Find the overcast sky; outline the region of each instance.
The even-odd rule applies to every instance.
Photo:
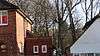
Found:
[[[84,7],[84,3],[80,3],[82,4],[77,5],[75,9],[76,9],[78,14],[76,15],[79,16],[82,20],[81,19],[82,24],[84,24],[86,20],[85,19],[85,12],[82,11],[85,11],[81,8],[83,7],[84,9],[85,5]],[[100,9],[100,4],[100,0],[96,0],[94,0],[94,5],[98,3],[98,9],[97,7],[97,10],[95,5],[93,10],[96,16],[97,12],[98,14]],[[54,0],[50,0],[50,3],[54,3]],[[88,1],[87,4],[88,5],[90,4],[90,0],[86,0]],[[88,15],[89,17],[91,16],[89,15]],[[99,2],[96,2],[98,1],[99,1]],[[83,1],[84,0],[82,0],[82,1]],[[88,7],[89,6],[87,6],[87,7]],[[95,11],[96,11],[96,12],[95,13]],[[93,16],[94,16],[94,15],[93,14]]]

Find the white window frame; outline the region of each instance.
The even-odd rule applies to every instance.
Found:
[[[39,46],[35,45],[37,46],[33,46],[33,53],[39,53]],[[37,48],[37,51],[35,51],[35,48]]]
[[[1,17],[0,22],[1,20],[0,26],[4,25],[8,25],[8,11],[6,10],[2,10],[0,11],[1,15],[0,15]],[[7,12],[7,23],[2,23],[2,15],[3,17],[2,12]]]
[[[42,45],[42,53],[47,53],[47,45]],[[45,48],[45,51],[43,51],[43,48]]]

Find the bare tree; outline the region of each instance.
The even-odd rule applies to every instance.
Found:
[[[63,56],[64,54],[64,49],[65,51],[64,44],[63,45],[65,37],[66,36],[68,37],[70,34],[72,38],[72,43],[68,46],[71,46],[76,40],[77,39],[76,34],[77,30],[76,32],[76,27],[74,26],[78,25],[78,23],[80,20],[77,16],[77,21],[76,22],[74,21],[76,18],[73,17],[74,12],[76,11],[75,9],[77,5],[81,3],[81,0],[54,0],[54,4],[53,5],[48,1],[50,0],[14,0],[15,2],[16,3],[12,2],[17,5],[25,11],[23,12],[26,12],[29,17],[30,15],[34,23],[33,26],[33,33],[36,35],[45,36],[49,36],[49,33],[51,29],[53,32],[53,36],[58,38],[54,38],[57,40],[56,44],[57,42],[57,47],[56,45],[57,51],[57,56]],[[69,21],[69,22],[67,21],[68,19]],[[67,24],[70,23],[70,25]]]
[[[62,42],[63,44],[62,38],[63,40],[61,33],[62,35],[62,28],[63,30],[62,25],[65,21],[66,23],[66,19],[69,18],[70,24],[71,33],[73,38],[73,44],[76,40],[75,27],[73,18],[72,13],[73,9],[80,3],[81,3],[81,0],[76,0],[76,3],[75,3],[71,0],[55,0],[56,7],[57,15],[57,20],[56,20],[58,24],[58,44],[57,49],[58,53],[57,51],[57,56],[61,56],[65,54],[63,54],[64,50],[63,52],[63,47]],[[73,6],[73,4],[74,4],[74,5]],[[67,18],[64,18],[65,17]]]
[[[56,17],[54,13],[55,13],[54,10],[53,5],[52,7],[49,1],[50,0],[9,0],[10,2],[20,7],[27,15],[28,16],[30,17],[31,15],[31,18],[33,21],[34,22],[33,27],[33,33],[37,35],[45,36],[49,36],[49,31],[52,25],[52,21],[54,17]]]
[[[83,0],[82,4],[81,2],[81,6],[83,10],[83,12],[85,13],[85,17],[87,23],[89,19],[90,21],[96,14],[99,8],[98,4],[100,3],[99,0]],[[85,7],[84,8],[84,6],[85,6]]]

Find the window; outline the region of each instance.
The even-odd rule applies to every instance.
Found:
[[[73,56],[95,56],[94,53],[74,53]]]
[[[73,56],[79,56],[79,54],[74,53]]]
[[[37,46],[33,46],[33,53],[39,53],[39,47]]]
[[[1,47],[0,45],[1,49],[5,49],[6,47],[6,45],[1,45]]]
[[[42,45],[42,53],[47,53],[47,45]]]
[[[83,53],[79,56],[94,56],[94,53]]]
[[[88,56],[94,56],[94,53],[88,53]]]
[[[5,44],[1,44],[3,45],[0,45],[0,48],[1,52],[6,52],[6,48],[7,48]]]
[[[100,53],[96,53],[95,56],[100,56]]]
[[[4,10],[0,11],[0,25],[8,25],[8,15],[7,10]]]

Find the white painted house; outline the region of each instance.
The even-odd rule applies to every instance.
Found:
[[[70,49],[71,53],[73,53],[73,56],[100,56],[100,12],[98,15],[94,17],[91,21],[87,22],[84,28],[88,28],[80,38],[72,45]]]

